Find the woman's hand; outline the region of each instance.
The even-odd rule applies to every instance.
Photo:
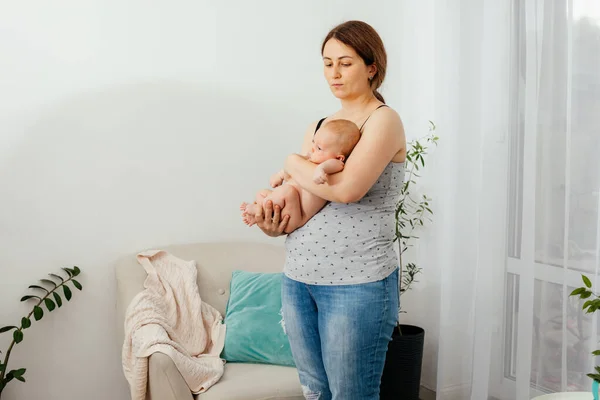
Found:
[[[268,201],[264,208],[259,206],[255,214],[255,221],[257,226],[268,236],[275,237],[282,235],[286,227],[289,220],[289,215],[285,215],[282,219],[280,213],[281,211],[279,206],[275,205],[274,209],[271,201]]]

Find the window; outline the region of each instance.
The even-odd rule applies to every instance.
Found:
[[[527,360],[523,352],[531,354],[530,382],[534,393],[583,390],[589,391],[590,380],[585,375],[593,370],[591,351],[599,348],[596,316],[582,314],[580,300],[567,297],[573,289],[582,285],[581,273],[594,277],[599,275],[600,260],[600,3],[596,0],[513,0],[513,30],[511,70],[511,136],[508,198],[506,300],[505,306],[502,381],[495,395],[506,398],[513,396],[519,360]],[[519,310],[532,310],[533,322],[530,339],[520,344]],[[520,296],[525,272],[533,276],[533,296]]]

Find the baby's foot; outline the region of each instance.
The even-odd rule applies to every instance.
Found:
[[[245,224],[249,226],[249,227],[254,225],[256,222],[254,215],[252,215],[248,214],[248,215],[242,217],[243,220]]]
[[[255,215],[254,217],[256,204],[249,204],[244,202],[240,205],[240,209],[242,212],[242,216],[243,222],[249,226],[251,226],[255,224]]]

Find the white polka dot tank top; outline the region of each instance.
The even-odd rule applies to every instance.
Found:
[[[303,226],[288,235],[286,239],[286,258],[284,272],[289,278],[309,284],[324,285],[336,285],[365,283],[384,279],[396,269],[398,264],[395,249],[395,207],[399,198],[401,186],[404,182],[405,163],[388,163],[377,181],[360,201],[353,203],[340,203],[330,202]]]

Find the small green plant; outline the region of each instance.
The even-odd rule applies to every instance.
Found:
[[[412,185],[416,184],[420,169],[425,167],[425,157],[428,153],[428,149],[433,145],[437,145],[439,137],[435,135],[436,125],[430,120],[430,126],[428,134],[421,138],[408,143],[406,162],[406,170],[405,181],[400,192],[400,198],[395,209],[396,235],[393,241],[398,241],[400,261],[400,296],[412,287],[416,280],[417,275],[423,270],[414,263],[408,263],[404,266],[402,259],[404,253],[412,246],[411,241],[419,238],[415,234],[415,229],[423,226],[427,220],[431,221],[433,212],[430,206],[431,199],[427,195],[415,196],[411,194]],[[399,313],[405,312],[400,308]]]
[[[582,274],[582,278],[584,286],[575,289],[571,292],[570,296],[579,296],[580,299],[588,299],[590,300],[586,300],[582,307],[583,310],[586,310],[586,313],[592,313],[600,309],[600,298],[596,294],[592,292],[592,284],[590,279],[586,276]],[[600,366],[595,366],[595,373],[590,373],[586,375],[597,382],[600,382]],[[600,350],[596,350],[591,353],[595,356],[600,356]],[[593,299],[589,299],[591,296],[595,296]]]
[[[7,326],[0,328],[0,333],[11,332],[13,339],[8,348],[2,361],[2,353],[0,350],[0,398],[7,384],[13,380],[25,382],[24,375],[27,369],[23,368],[11,370],[7,373],[9,359],[14,346],[21,343],[24,338],[24,330],[30,328],[32,324],[31,316],[37,321],[42,319],[44,315],[43,303],[47,311],[51,312],[58,307],[62,307],[63,302],[59,292],[62,292],[67,301],[71,301],[72,293],[70,287],[66,284],[70,283],[79,290],[82,290],[82,285],[75,279],[81,272],[80,268],[76,267],[72,268],[61,268],[69,277],[65,277],[57,274],[48,274],[52,279],[42,279],[39,281],[47,287],[32,284],[28,287],[41,295],[27,295],[22,297],[20,301],[25,303],[33,299],[34,303],[32,310],[25,316],[21,318],[20,326]]]

